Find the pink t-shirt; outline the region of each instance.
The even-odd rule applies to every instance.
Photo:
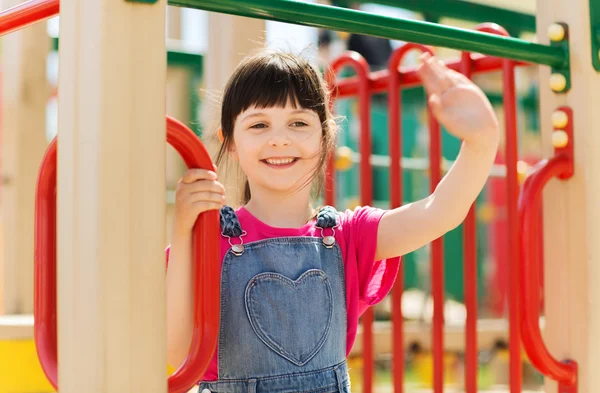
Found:
[[[347,317],[347,340],[346,357],[349,353],[355,341],[359,318],[367,308],[381,301],[390,291],[395,280],[399,267],[398,258],[391,261],[374,261],[377,240],[378,224],[386,210],[369,207],[357,207],[356,209],[343,211],[338,218],[339,227],[335,229],[335,238],[340,247],[345,267]],[[304,236],[321,237],[321,231],[314,226],[314,220],[299,228],[276,228],[263,223],[251,214],[243,206],[236,211],[242,228],[248,233],[244,237],[244,243],[275,237]],[[210,365],[201,380],[206,381],[214,381],[218,379],[218,347]],[[221,237],[221,262],[230,246],[226,238]]]

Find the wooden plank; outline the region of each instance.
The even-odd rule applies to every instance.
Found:
[[[60,86],[58,181],[58,339],[60,393],[98,393],[136,391],[162,393],[166,392],[166,335],[164,285],[165,151],[165,85],[166,65],[165,24],[166,0],[151,4],[118,0],[65,0],[61,4]]]
[[[2,38],[2,166],[2,207],[3,257],[0,263],[0,313],[31,313],[33,309],[33,268],[34,200],[36,182],[39,165],[47,144],[45,136],[46,122],[45,114],[49,91],[46,75],[46,59],[49,49],[49,42],[45,23],[39,23],[17,32],[12,33]],[[22,3],[22,0],[5,0],[2,6],[7,8]]]
[[[208,43],[208,48],[204,78],[207,95],[203,94],[202,121],[206,130],[203,139],[211,153],[216,153],[220,145],[216,136],[216,132],[220,119],[220,102],[219,97],[233,71],[242,59],[264,45],[266,28],[264,20],[247,18],[216,13],[208,13],[208,34],[211,38]],[[219,178],[226,188],[227,203],[232,206],[238,206],[243,191],[234,163],[229,163],[229,167],[219,168]]]
[[[559,105],[568,105],[574,110],[575,176],[567,182],[553,181],[544,192],[544,234],[545,310],[547,321],[546,339],[550,352],[559,360],[571,358],[579,362],[579,392],[588,392],[600,385],[600,374],[594,371],[600,367],[600,337],[597,333],[600,328],[600,244],[600,206],[597,201],[600,188],[600,157],[597,150],[600,145],[600,134],[593,131],[597,128],[598,118],[597,103],[600,99],[600,77],[592,68],[590,55],[589,0],[577,0],[570,2],[555,0],[537,0],[538,41],[543,44],[548,44],[547,29],[550,24],[559,21],[569,24],[572,88],[567,95],[553,94],[548,85],[550,71],[548,67],[539,67],[540,93],[540,120],[545,156],[553,155],[551,114]],[[557,392],[556,384],[547,379],[546,392]]]

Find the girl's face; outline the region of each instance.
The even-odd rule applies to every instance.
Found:
[[[261,108],[251,107],[238,116],[234,125],[234,137],[232,150],[253,189],[258,187],[265,190],[280,193],[292,192],[305,185],[317,168],[322,145],[322,124],[316,112],[293,106],[289,103],[284,107]]]

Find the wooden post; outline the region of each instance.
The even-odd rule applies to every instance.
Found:
[[[58,156],[58,377],[61,393],[92,393],[129,392],[164,393],[166,389],[166,335],[164,286],[165,152],[165,85],[166,63],[165,32],[165,0],[152,4],[119,0],[62,0],[61,5],[60,92]]]
[[[600,76],[592,67],[590,49],[589,0],[576,0],[569,2],[558,0],[537,0],[537,18],[538,38],[541,43],[548,44],[549,40],[546,33],[548,26],[556,21],[569,24],[572,89],[565,95],[554,94],[549,87],[550,68],[539,66],[541,126],[546,156],[552,155],[551,136],[552,129],[551,114],[559,105],[569,105],[574,111],[575,176],[566,182],[552,181],[544,191],[544,220],[545,248],[544,252],[546,328],[545,335],[549,350],[558,359],[572,358],[579,363],[579,383],[578,392],[593,392],[600,384],[600,375],[597,371],[600,367],[600,275],[600,205],[598,201],[600,190],[600,134],[597,130],[599,119],[597,106],[600,101]],[[557,384],[547,380],[546,392],[557,393]]]
[[[45,138],[46,120],[45,116],[49,90],[46,77],[46,62],[50,41],[47,34],[45,23],[40,23],[2,37],[2,128],[2,166],[2,206],[3,258],[0,262],[0,314],[29,314],[33,312],[33,252],[34,230],[34,204],[35,188],[38,170],[47,143]],[[23,0],[5,0],[2,4],[4,9],[18,4]]]
[[[216,13],[209,13],[208,22],[209,27],[208,31],[209,37],[208,51],[205,61],[205,70],[204,77],[206,89],[210,95],[203,95],[203,123],[206,129],[203,140],[211,152],[216,152],[220,145],[216,136],[216,126],[220,119],[220,102],[216,102],[215,97],[220,97],[223,89],[232,72],[242,59],[256,49],[264,46],[266,32],[264,20],[247,18]],[[229,168],[219,167],[219,180],[225,184],[227,203],[232,206],[236,206],[243,190],[239,185],[238,175],[235,165],[229,165]]]
[[[166,106],[167,114],[188,125],[190,114],[190,104],[189,89],[191,74],[190,70],[184,67],[175,67],[169,66],[167,70],[167,87]],[[169,145],[166,148],[166,189],[173,195],[175,189],[178,181],[186,170],[185,164],[176,150]],[[182,36],[182,27],[181,8],[169,6],[167,9],[167,33],[169,39],[177,40],[181,40]],[[166,229],[167,239],[170,239],[174,212],[174,203],[168,203],[166,213]]]

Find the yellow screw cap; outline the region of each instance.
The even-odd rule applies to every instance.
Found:
[[[555,130],[552,134],[552,142],[554,147],[557,148],[563,148],[567,146],[569,141],[568,133],[562,130]]]
[[[552,90],[556,92],[563,92],[567,85],[567,81],[564,75],[559,73],[555,73],[550,76],[549,83]]]
[[[555,23],[549,26],[547,30],[547,34],[550,40],[554,42],[558,42],[563,40],[565,36],[565,30],[563,26],[559,24]]]
[[[568,117],[567,113],[561,110],[558,110],[552,113],[551,119],[553,127],[557,129],[562,129],[566,127],[568,123]]]
[[[520,184],[522,184],[525,180],[528,174],[529,169],[529,165],[526,161],[519,160],[517,163],[517,175],[519,183]]]
[[[482,222],[487,223],[493,221],[496,216],[496,210],[493,204],[489,203],[483,203],[479,208],[477,212],[477,216]]]
[[[344,171],[348,170],[352,167],[353,163],[352,158],[353,150],[346,146],[341,146],[336,149],[335,169],[339,171]]]

